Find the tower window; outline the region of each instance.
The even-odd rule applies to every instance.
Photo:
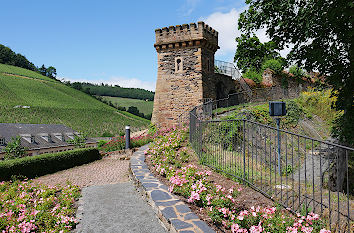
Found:
[[[175,68],[176,72],[181,72],[183,69],[183,62],[182,58],[176,58],[175,63]]]

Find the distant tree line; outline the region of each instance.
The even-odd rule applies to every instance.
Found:
[[[65,84],[74,88],[78,90],[80,90],[88,94],[98,96],[109,96],[116,97],[129,98],[136,99],[147,100],[151,101],[154,100],[154,92],[139,88],[125,88],[121,87],[118,85],[110,85],[102,83],[100,84],[94,84],[82,82],[75,82],[71,83],[70,81],[66,81]]]
[[[114,104],[110,101],[102,98],[101,96],[97,96],[93,95],[93,97],[104,103],[121,111],[126,111],[132,114],[146,119],[151,120],[152,116],[152,113],[148,114],[145,115],[144,113],[140,112],[138,108],[134,106],[132,106],[128,107],[128,109],[124,107],[117,105],[119,104]]]
[[[37,72],[52,79],[57,80],[56,78],[57,72],[56,73],[56,68],[52,66],[46,67],[45,67],[44,63],[41,67],[37,67],[24,56],[20,53],[16,53],[9,48],[1,44],[0,45],[0,63],[19,67]]]

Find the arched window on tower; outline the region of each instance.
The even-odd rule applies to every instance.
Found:
[[[177,59],[176,57],[175,64],[175,70],[176,72],[180,72],[183,71],[183,62],[182,58],[178,57]]]

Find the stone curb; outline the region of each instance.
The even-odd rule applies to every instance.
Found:
[[[136,183],[140,192],[144,195],[143,196],[153,208],[158,217],[163,223],[169,232],[188,233],[196,232],[199,233],[215,233],[215,231],[211,228],[195,214],[190,209],[187,205],[176,196],[172,194],[168,191],[168,187],[161,183],[150,171],[145,162],[145,157],[144,152],[148,147],[147,145],[142,147],[131,156],[130,163],[130,170],[132,178]]]

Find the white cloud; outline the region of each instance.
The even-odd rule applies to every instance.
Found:
[[[111,76],[113,77],[111,77],[107,79],[91,79],[93,80],[87,79],[75,78],[59,77],[59,79],[69,80],[71,82],[85,82],[97,84],[101,84],[101,83],[113,85],[118,85],[122,87],[136,88],[140,88],[152,91],[155,91],[156,83],[155,81],[145,81],[135,78],[130,78]]]
[[[243,8],[237,9],[233,8],[228,12],[224,13],[220,11],[213,13],[205,18],[200,19],[206,23],[217,31],[219,32],[219,44],[220,48],[215,55],[224,55],[232,53],[235,53],[236,48],[237,44],[235,38],[241,35],[241,33],[238,29],[238,22],[240,14],[247,8]],[[266,29],[261,29],[255,33],[262,43],[269,41],[270,39],[266,34]],[[279,52],[282,56],[286,56],[289,52],[292,45],[289,49],[285,49]]]
[[[181,16],[183,17],[190,16],[193,12],[197,6],[197,4],[202,0],[185,0],[184,4],[177,10],[180,15]]]

